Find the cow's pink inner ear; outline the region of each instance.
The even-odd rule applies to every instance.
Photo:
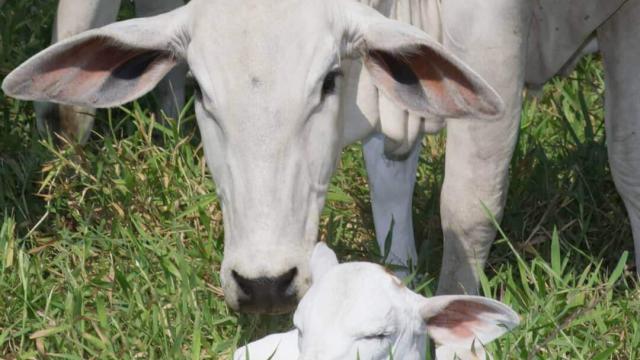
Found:
[[[393,52],[384,50],[369,50],[367,59],[368,68],[377,82],[391,98],[413,111],[431,113],[437,115],[453,117],[460,117],[472,114],[480,114],[492,116],[499,113],[501,105],[494,102],[491,98],[494,94],[473,78],[477,76],[453,62],[441,53],[432,48],[425,45],[421,45]]]
[[[133,100],[147,92],[170,71],[177,62],[169,51],[133,48],[117,43],[107,37],[93,37],[54,54],[40,63],[36,67],[26,90],[36,96],[40,94],[49,100],[100,107],[116,105]]]
[[[480,106],[482,102],[479,95],[475,91],[473,86],[467,74],[436,51],[426,46],[421,46],[418,52],[409,54],[406,60],[421,82],[423,87],[429,90],[433,96],[442,99],[443,103],[447,104],[447,111],[458,112],[459,107],[447,91],[452,91],[463,98],[466,106],[475,107]]]
[[[420,81],[408,62],[403,57],[388,51],[378,50],[370,50],[365,59],[365,64],[375,84],[391,99],[395,101],[397,105],[403,108],[417,112],[430,112],[426,102],[427,96],[425,93]]]
[[[370,59],[379,67],[387,73],[394,81],[407,86],[418,85],[420,80],[417,75],[413,70],[410,57],[412,55],[404,55],[394,54],[390,52],[381,50],[371,50],[369,53]]]
[[[500,314],[499,310],[485,304],[477,302],[461,300],[454,300],[448,304],[436,314],[425,320],[429,328],[433,327],[446,330],[455,337],[462,338],[469,338],[477,336],[471,329],[482,327],[483,323],[482,314]]]

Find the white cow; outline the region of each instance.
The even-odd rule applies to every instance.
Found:
[[[27,61],[5,78],[2,87],[6,94],[24,100],[47,101],[85,107],[113,107],[136,99],[149,91],[180,63],[187,63],[199,86],[196,97],[196,113],[207,161],[216,183],[224,217],[225,249],[221,275],[226,300],[232,308],[250,312],[282,312],[291,310],[308,287],[310,279],[307,261],[316,242],[319,219],[329,182],[342,147],[378,130],[385,133],[389,126],[378,119],[364,117],[356,105],[355,96],[359,66],[354,63],[361,59],[367,70],[364,84],[375,84],[395,103],[414,113],[453,117],[497,118],[505,107],[498,95],[476,74],[420,29],[387,18],[368,6],[349,0],[299,0],[261,1],[193,0],[186,5],[163,15],[116,23],[60,41]],[[413,116],[410,124],[419,131],[429,130],[428,124]]]
[[[425,360],[426,333],[437,343],[436,358],[441,359],[486,359],[482,344],[486,344],[501,336],[519,324],[519,316],[503,303],[483,297],[457,295],[426,298],[411,291],[402,284],[400,280],[378,265],[372,263],[358,262],[338,264],[335,255],[323,242],[316,247],[311,260],[313,284],[302,300],[294,316],[295,329],[285,333],[274,334],[239,348],[234,355],[234,360],[317,360],[365,360],[384,359]]]
[[[483,268],[496,230],[486,215],[483,204],[500,220],[508,191],[508,167],[517,137],[522,91],[525,83],[537,87],[575,62],[598,38],[605,61],[606,81],[606,126],[611,167],[615,182],[628,211],[636,245],[636,259],[640,259],[640,164],[638,133],[640,123],[637,119],[640,103],[627,100],[637,96],[640,80],[633,76],[640,34],[640,12],[637,0],[498,0],[489,2],[480,0],[362,0],[385,14],[420,27],[480,72],[506,100],[506,112],[502,118],[490,124],[478,124],[472,119],[447,123],[448,136],[445,179],[441,199],[441,214],[445,240],[443,267],[439,283],[439,293],[477,292],[477,269]],[[403,265],[417,259],[413,236],[411,201],[422,132],[433,132],[446,125],[442,118],[424,118],[394,107],[370,82],[367,73],[363,73],[358,104],[387,137],[376,135],[365,139],[364,150],[370,184],[377,237],[382,242],[386,237],[392,217],[395,221],[390,261]],[[103,6],[115,7],[119,0],[61,0],[60,9],[70,9],[58,15],[66,20],[57,25],[75,28],[69,34],[104,22],[103,20],[78,26],[75,19],[83,19],[82,14],[108,14],[109,19],[115,18],[115,10],[98,10]],[[345,143],[362,136],[368,125],[361,120],[363,127],[345,127]],[[135,5],[168,3],[170,8],[172,0],[137,0]],[[407,161],[391,161],[382,152],[400,157],[410,150]],[[354,119],[361,119],[358,108],[350,112],[348,107],[345,114]],[[356,70],[345,73],[349,83],[353,83],[358,74]],[[89,121],[63,121],[63,123],[82,124]],[[86,127],[75,132],[86,134]],[[74,114],[63,109],[62,114]],[[92,19],[102,16],[86,16]]]
[[[498,121],[479,123],[472,118],[446,122],[447,134],[445,174],[440,206],[444,238],[444,252],[438,294],[477,293],[478,270],[483,268],[496,232],[484,206],[499,219],[502,215],[508,189],[508,169],[518,135],[523,88],[526,84],[538,87],[550,78],[575,63],[577,54],[590,51],[595,36],[603,58],[606,84],[605,103],[605,121],[610,165],[614,181],[628,212],[635,242],[636,261],[640,262],[640,100],[640,77],[636,75],[640,56],[640,0],[379,0],[390,4],[388,15],[422,27],[440,40],[444,47],[459,56],[481,74],[505,99],[506,111]],[[415,136],[406,125],[387,132],[388,137],[374,136],[365,142],[365,158],[369,176],[377,237],[380,242],[384,241],[393,217],[395,223],[390,260],[402,264],[416,260],[411,213],[411,204],[420,144],[413,146]],[[388,124],[406,124],[392,120],[410,117],[403,109],[394,109],[383,96],[378,102],[375,88],[370,90],[362,110],[373,109],[368,115],[382,118],[381,122]],[[412,149],[406,161],[391,161],[382,152],[397,156],[405,152]]]

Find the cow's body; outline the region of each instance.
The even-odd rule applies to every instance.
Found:
[[[591,51],[595,34],[604,62],[606,79],[605,116],[609,156],[613,178],[627,208],[635,241],[636,261],[640,260],[640,103],[636,100],[640,94],[640,78],[634,75],[640,53],[640,0],[574,0],[566,1],[544,0],[501,0],[497,1],[465,0],[398,0],[390,15],[415,24],[434,15],[433,7],[442,27],[431,31],[439,35],[444,46],[472,65],[494,86],[505,100],[506,108],[505,117],[495,122],[479,124],[470,120],[447,123],[446,167],[441,199],[441,213],[444,236],[443,266],[439,283],[439,293],[477,293],[477,270],[483,267],[496,231],[483,206],[501,219],[508,188],[508,169],[517,138],[523,89],[526,83],[537,87],[575,61],[576,54],[584,50]],[[381,154],[383,149],[393,153],[398,143],[378,137],[365,142],[365,157],[371,185],[373,206],[378,239],[385,239],[392,217],[399,226],[394,227],[391,259],[415,260],[415,248],[411,223],[411,201],[418,147],[417,145],[406,161],[390,161]]]

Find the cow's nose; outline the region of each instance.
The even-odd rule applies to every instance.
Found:
[[[242,293],[239,298],[240,310],[244,312],[255,313],[269,313],[273,314],[289,312],[295,307],[297,301],[296,290],[293,285],[293,281],[298,273],[298,269],[294,267],[283,274],[275,277],[262,277],[250,279],[243,276],[234,270],[232,271],[232,275]]]

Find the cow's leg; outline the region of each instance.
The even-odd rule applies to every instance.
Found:
[[[154,94],[165,115],[171,118],[177,119],[185,100],[185,88],[186,76],[188,69],[186,65],[182,65],[176,67],[159,83],[154,91]],[[136,14],[140,17],[146,17],[156,15],[170,11],[184,4],[183,0],[136,0]]]
[[[449,0],[442,2],[443,26],[443,41],[445,46],[456,54],[487,80],[503,97],[506,107],[505,115],[498,120],[458,119],[447,121],[447,135],[445,175],[441,199],[441,211],[444,240],[443,264],[438,287],[438,294],[459,293],[463,292],[474,294],[478,292],[478,272],[483,270],[496,230],[484,207],[500,221],[503,212],[508,188],[508,169],[518,135],[524,77],[526,45],[530,20],[530,0]]]
[[[393,219],[394,225],[391,240],[391,246],[387,261],[392,264],[403,266],[416,265],[417,255],[414,239],[412,216],[412,199],[421,144],[418,142],[408,158],[403,161],[398,161],[387,159],[384,154],[384,135],[374,135],[365,142],[363,148],[364,156],[368,175],[376,234],[381,251],[385,250],[385,242]]]
[[[117,15],[121,0],[60,0],[55,21],[52,39],[54,43],[87,30],[109,24],[116,20]],[[35,104],[38,128],[42,133],[53,132],[58,133],[71,141],[83,143],[88,139],[93,126],[95,113],[94,109],[71,106],[66,106],[39,102]]]
[[[640,55],[640,0],[632,0],[627,3],[599,29],[598,34],[600,48],[603,54],[606,84],[605,97],[605,122],[610,166],[615,184],[624,202],[629,216],[635,243],[636,264],[640,264],[640,104],[637,100],[640,95],[640,79],[637,75]],[[636,268],[640,272],[640,265]]]

